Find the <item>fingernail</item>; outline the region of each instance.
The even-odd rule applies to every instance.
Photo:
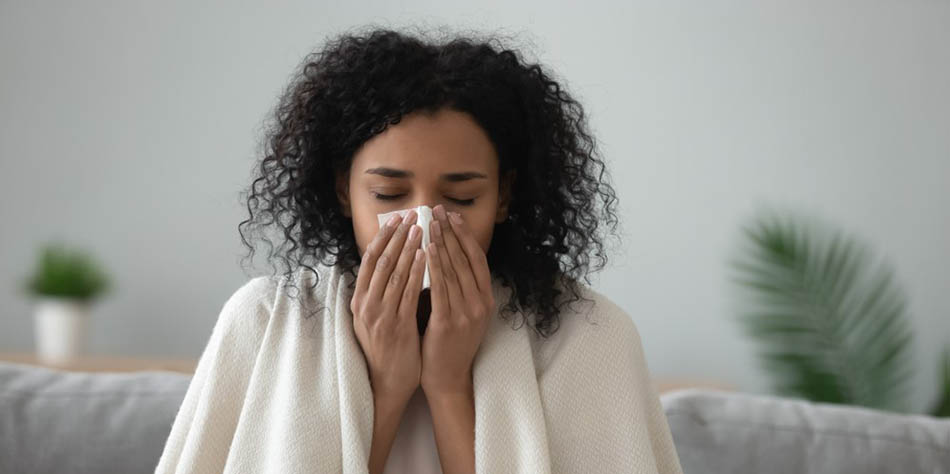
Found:
[[[405,223],[409,223],[414,215],[415,215],[414,211],[410,211],[406,213],[403,219],[404,224]]]
[[[432,223],[433,227],[432,229],[433,233],[437,236],[441,236],[441,231],[439,222],[437,221],[433,221]]]
[[[453,212],[448,214],[453,223],[457,224],[461,224],[462,220],[460,214],[455,212]]]
[[[387,223],[387,224],[390,228],[394,227],[400,222],[401,218],[402,217],[397,214],[392,216]]]
[[[420,229],[418,225],[413,225],[410,230],[409,234],[409,238],[411,239],[415,239],[419,234],[420,233]]]

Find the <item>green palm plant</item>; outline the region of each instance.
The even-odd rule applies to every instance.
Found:
[[[790,214],[783,217],[774,212],[765,212],[743,228],[748,248],[743,256],[732,261],[736,273],[733,280],[744,289],[743,309],[738,317],[747,334],[762,342],[761,365],[773,379],[773,390],[779,394],[822,402],[856,405],[885,410],[904,411],[908,380],[914,373],[910,359],[911,335],[906,318],[906,298],[895,280],[892,268],[884,262],[873,269],[868,248],[854,238],[805,217]]]
[[[943,380],[939,387],[942,392],[940,396],[931,409],[930,414],[940,417],[950,417],[950,348],[946,348],[943,354],[939,369],[939,376],[938,380]]]

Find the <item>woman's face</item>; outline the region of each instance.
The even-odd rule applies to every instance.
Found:
[[[503,222],[507,217],[510,188],[514,175],[502,180],[500,188],[498,159],[492,143],[482,128],[466,113],[444,108],[431,115],[419,112],[404,116],[401,121],[367,141],[355,154],[348,176],[338,176],[336,191],[345,215],[352,219],[360,257],[379,229],[377,214],[425,205],[432,207],[442,203],[447,212],[459,212],[484,252],[488,252],[495,224]]]

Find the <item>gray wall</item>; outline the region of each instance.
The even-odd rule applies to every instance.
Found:
[[[862,2],[797,1],[643,2],[408,2],[308,2],[220,8],[188,2],[0,2],[0,351],[32,350],[31,301],[14,289],[34,264],[38,242],[61,236],[98,254],[119,284],[117,291],[96,305],[89,349],[103,354],[198,356],[224,301],[248,277],[237,264],[242,251],[235,226],[245,216],[236,195],[247,180],[262,122],[298,61],[329,33],[368,22],[392,26],[445,24],[510,34],[534,57],[555,68],[585,105],[619,188],[627,248],[594,283],[632,315],[641,333],[650,369],[656,375],[719,379],[756,393],[767,387],[751,345],[732,321],[727,259],[739,239],[739,226],[761,202],[776,203],[819,214],[864,238],[894,263],[910,297],[919,369],[914,410],[933,401],[938,350],[950,342],[950,245],[950,87],[950,4],[940,1]]]

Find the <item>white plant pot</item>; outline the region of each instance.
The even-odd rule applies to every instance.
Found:
[[[89,307],[87,303],[75,299],[55,297],[40,297],[36,302],[34,317],[35,339],[37,355],[43,361],[53,363],[65,362],[75,358],[82,354],[85,349],[85,341],[89,323]]]

